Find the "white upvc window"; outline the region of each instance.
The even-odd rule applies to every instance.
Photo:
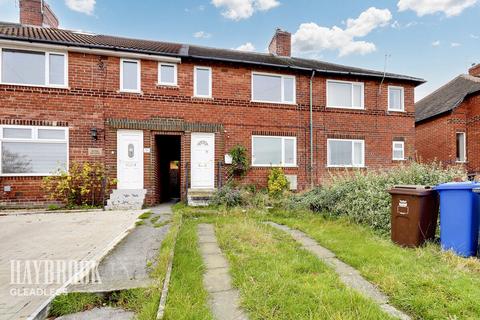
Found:
[[[262,167],[278,166],[285,167],[295,167],[297,164],[297,158],[296,154],[297,150],[296,141],[296,137],[270,136],[264,136],[254,135],[252,138],[252,165]]]
[[[125,92],[141,93],[141,66],[139,60],[127,59],[122,58],[120,61],[120,91]]]
[[[48,176],[53,174],[59,170],[68,170],[69,148],[69,135],[68,128],[64,127],[6,125],[0,127],[0,176]]]
[[[327,107],[332,108],[359,109],[364,109],[364,83],[360,82],[351,82],[335,80],[327,80],[327,88],[326,92],[327,98]]]
[[[159,85],[170,86],[177,86],[177,64],[160,62],[158,65],[158,83]]]
[[[466,133],[464,132],[457,132],[456,135],[456,161],[461,163],[466,162]]]
[[[327,139],[327,167],[365,167],[365,145],[364,140],[338,139]]]
[[[393,141],[392,144],[392,159],[400,161],[405,160],[404,147],[404,141]]]
[[[403,87],[393,86],[389,86],[388,89],[388,111],[392,111],[403,112],[405,111],[404,100],[404,89]]]
[[[194,97],[208,98],[212,98],[212,70],[210,67],[196,66],[194,68]]]
[[[64,52],[51,52],[39,51],[11,48],[0,48],[0,83],[4,84],[30,86],[51,87],[66,88],[68,85],[68,55]]]
[[[273,103],[296,104],[296,78],[293,76],[253,72],[252,75],[251,87],[252,101],[256,102]]]

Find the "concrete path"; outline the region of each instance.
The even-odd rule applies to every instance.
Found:
[[[376,302],[386,313],[403,320],[410,320],[411,318],[407,315],[394,307],[388,303],[388,297],[379,291],[376,286],[375,286],[363,278],[357,270],[347,264],[336,258],[334,253],[327,249],[319,245],[316,241],[309,237],[303,232],[289,228],[289,227],[272,222],[268,222],[266,223],[291,235],[297,242],[301,243],[303,248],[316,256],[325,263],[335,270],[344,284]]]
[[[204,286],[209,295],[209,300],[212,312],[216,320],[247,320],[248,318],[239,305],[240,300],[238,290],[234,289],[231,284],[231,278],[229,274],[229,266],[227,261],[218,245],[213,225],[209,224],[198,224],[198,238],[200,251],[207,271],[204,275]]]
[[[121,309],[106,307],[104,308],[95,308],[91,310],[64,316],[56,318],[56,320],[103,320],[107,319],[112,320],[129,320],[134,319],[134,312],[126,311]]]
[[[56,264],[57,261],[63,262],[98,261],[122,239],[134,225],[142,211],[122,211],[100,212],[96,211],[71,213],[59,212],[46,214],[16,215],[0,216],[0,319],[25,319],[48,303],[58,289],[64,288],[70,280],[70,272],[64,272],[63,268]],[[45,268],[53,269],[53,282],[45,278]],[[54,262],[53,267],[47,267],[48,262]],[[28,273],[32,278],[23,276]],[[12,274],[14,278],[12,284]]]
[[[169,222],[172,217],[171,204],[164,204],[147,210],[153,212],[150,218],[143,220],[144,224],[137,227],[110,252],[101,262],[98,268],[100,282],[73,285],[68,288],[68,292],[108,292],[133,288],[146,287],[152,284],[149,274],[152,269],[156,264],[156,258],[162,242],[166,235],[170,226]]]

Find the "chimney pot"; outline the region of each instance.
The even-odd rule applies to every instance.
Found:
[[[49,5],[43,0],[19,0],[20,16],[20,23],[23,25],[27,25],[40,26],[45,27],[58,28],[59,22],[53,11],[51,9]]]
[[[274,55],[279,56],[290,57],[291,55],[291,33],[290,33],[279,28],[277,28],[273,37],[270,42],[269,47],[269,52]]]

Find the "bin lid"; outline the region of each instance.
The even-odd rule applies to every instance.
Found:
[[[436,186],[435,185],[435,190],[440,190],[438,191],[445,190],[462,190],[469,189],[480,188],[480,183],[468,181],[469,182],[451,182],[440,184]]]
[[[388,190],[387,191],[391,194],[412,195],[423,196],[431,194],[434,191],[431,186],[417,185],[395,185],[392,189]]]

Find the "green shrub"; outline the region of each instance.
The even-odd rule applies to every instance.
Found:
[[[241,192],[239,189],[232,186],[228,184],[218,189],[214,194],[212,198],[211,203],[213,205],[221,206],[222,205],[228,207],[233,207],[241,205],[244,203]]]
[[[333,216],[346,216],[355,222],[367,225],[381,232],[387,233],[390,229],[390,215],[391,197],[387,190],[396,185],[402,184],[425,185],[434,185],[458,179],[466,180],[466,174],[463,169],[456,167],[442,168],[438,163],[426,164],[413,163],[407,166],[402,166],[389,170],[362,172],[358,171],[348,172],[332,175],[331,183],[300,195],[293,196],[290,202],[290,206],[304,207]]]
[[[68,207],[89,206],[97,206],[102,205],[103,193],[116,183],[115,180],[107,177],[105,168],[103,164],[99,163],[81,162],[74,162],[70,167],[68,172],[64,170],[59,170],[51,176],[48,176],[43,179],[43,185],[50,199],[63,201]],[[105,180],[105,191],[102,185]]]
[[[276,198],[284,194],[289,188],[289,182],[286,177],[282,169],[280,168],[272,168],[270,171],[268,179],[268,191],[271,196],[275,198]]]
[[[229,152],[232,158],[231,170],[232,170],[233,175],[240,177],[243,177],[247,172],[249,168],[249,162],[247,154],[247,150],[244,146],[240,145],[235,145]]]

